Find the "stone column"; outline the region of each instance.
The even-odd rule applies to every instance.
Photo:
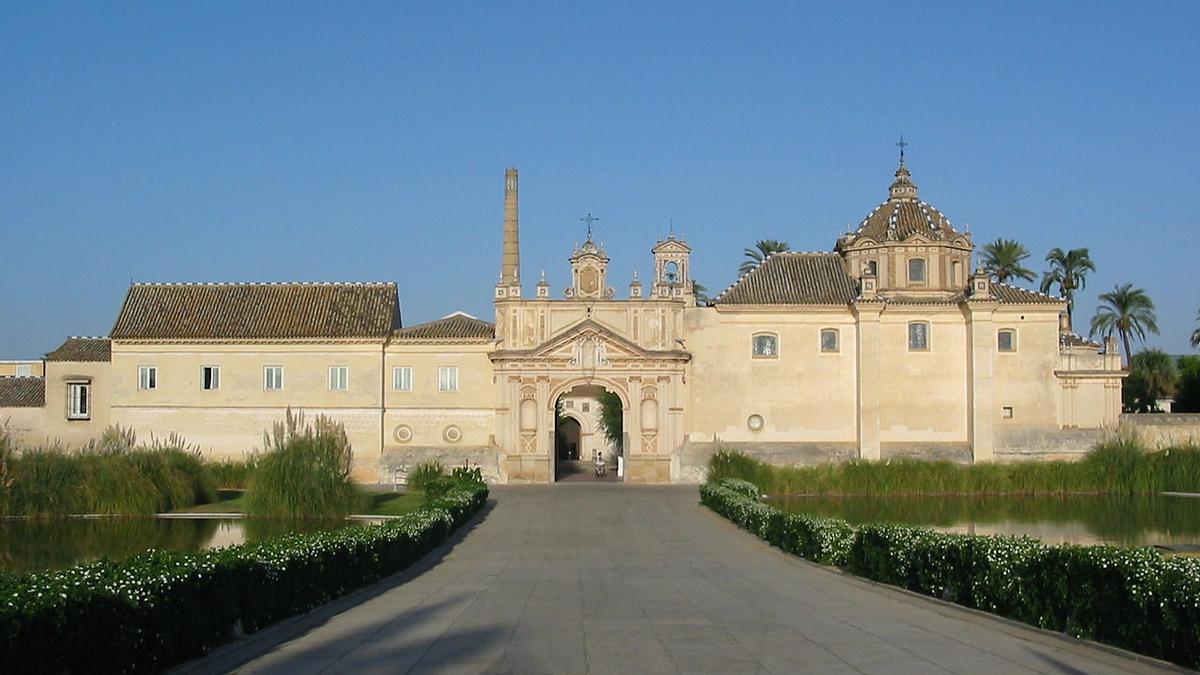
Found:
[[[859,301],[854,308],[857,314],[858,436],[860,459],[877,460],[881,459],[880,432],[880,399],[879,392],[881,384],[880,339],[880,319],[884,304],[876,301]]]

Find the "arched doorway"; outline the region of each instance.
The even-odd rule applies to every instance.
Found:
[[[619,482],[618,465],[623,453],[623,435],[625,408],[621,398],[600,385],[582,383],[561,391],[554,403],[554,478],[556,482]],[[597,454],[603,456],[605,468],[604,476],[596,476],[595,461]]]

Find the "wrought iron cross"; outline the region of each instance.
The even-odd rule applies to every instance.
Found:
[[[587,226],[587,238],[589,241],[592,239],[592,235],[593,223],[599,220],[600,218],[593,216],[589,211],[586,216],[582,218],[580,218],[581,222],[585,222]]]
[[[902,134],[899,141],[895,144],[900,148],[900,162],[904,164],[905,156],[905,148],[910,144],[905,141]]]

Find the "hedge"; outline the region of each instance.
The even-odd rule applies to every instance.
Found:
[[[756,490],[746,489],[746,482],[727,479],[701,486],[701,503],[779,548],[816,562],[842,567],[853,574],[1078,637],[1099,641],[1194,668],[1200,667],[1200,559],[1180,557],[1165,558],[1153,549],[1065,545],[1049,546],[1030,538],[949,534],[916,527],[893,525],[863,525],[856,530],[844,521],[785,513],[758,500]]]
[[[215,646],[289,616],[301,613],[406,568],[443,542],[485,504],[489,489],[481,483],[464,483],[423,509],[374,527],[351,527],[311,534],[294,534],[257,543],[199,552],[150,551],[121,562],[101,561],[57,571],[0,577],[0,673],[123,673],[156,672],[205,653]]]

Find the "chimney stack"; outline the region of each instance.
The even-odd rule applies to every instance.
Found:
[[[508,286],[520,286],[519,251],[518,196],[518,172],[516,168],[511,167],[506,170],[505,183],[504,223],[503,240],[501,280],[501,285]]]

